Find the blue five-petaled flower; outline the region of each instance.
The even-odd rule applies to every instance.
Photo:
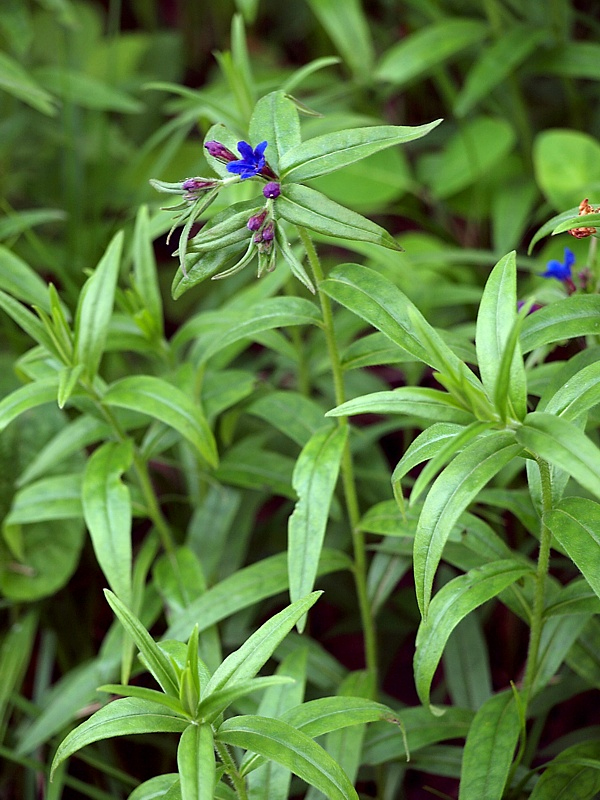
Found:
[[[266,163],[264,152],[267,146],[267,141],[263,141],[253,149],[251,145],[243,140],[238,143],[238,150],[242,158],[227,164],[226,168],[228,172],[239,175],[242,180],[251,178],[261,173]]]
[[[567,281],[571,280],[572,274],[571,268],[575,262],[575,254],[567,247],[565,247],[564,254],[564,259],[562,263],[555,259],[551,260],[547,263],[547,267],[545,273],[540,273],[542,277],[554,278],[560,281]]]

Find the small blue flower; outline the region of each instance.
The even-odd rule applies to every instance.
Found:
[[[549,261],[545,272],[539,274],[543,277],[550,278],[554,278],[560,281],[571,281],[572,277],[572,267],[575,262],[575,254],[567,247],[565,247],[564,254],[564,260],[562,263],[555,259]]]
[[[265,166],[266,162],[264,152],[267,146],[267,141],[259,143],[255,149],[248,143],[241,140],[238,144],[238,150],[242,157],[241,159],[228,163],[226,168],[228,172],[239,175],[242,180],[251,178],[261,173]]]

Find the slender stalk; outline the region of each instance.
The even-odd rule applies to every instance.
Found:
[[[240,774],[234,760],[225,744],[215,740],[215,748],[222,762],[226,772],[231,781],[239,800],[248,800],[248,796],[244,779]]]
[[[522,694],[525,712],[530,701],[537,668],[540,642],[543,626],[543,615],[545,595],[545,584],[548,572],[551,537],[551,532],[545,522],[545,517],[552,509],[551,477],[549,464],[544,460],[537,458],[541,481],[542,501],[542,518],[540,534],[540,542],[535,582],[535,587],[531,620],[529,646]]]
[[[342,458],[341,471],[348,517],[350,522],[354,555],[354,576],[364,637],[365,659],[367,669],[374,679],[373,686],[377,685],[378,664],[376,635],[374,618],[372,614],[367,591],[367,571],[365,542],[363,533],[359,527],[360,516],[350,444],[347,438]],[[332,372],[336,403],[340,406],[345,400],[345,394],[343,374],[333,323],[333,316],[330,298],[318,288],[325,277],[315,248],[311,238],[303,228],[299,227],[299,234],[307,255],[319,296],[324,323],[325,334]],[[346,430],[349,426],[348,417],[337,417],[337,425]]]

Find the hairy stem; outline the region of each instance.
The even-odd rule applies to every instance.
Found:
[[[227,747],[224,743],[215,740],[215,748],[222,762],[226,772],[231,781],[239,800],[247,800],[248,796],[244,779],[240,774],[236,764]]]
[[[347,511],[351,529],[354,557],[354,576],[363,630],[366,668],[374,679],[373,686],[377,686],[377,648],[375,624],[367,593],[367,567],[364,535],[359,526],[360,514],[350,444],[347,438],[342,458],[341,472]],[[305,249],[318,291],[324,323],[325,334],[332,372],[336,404],[340,406],[345,400],[343,372],[334,331],[333,316],[330,299],[319,287],[324,275],[315,247],[309,235],[303,228],[298,227],[300,238]],[[348,417],[337,417],[337,425],[346,430],[349,426]]]

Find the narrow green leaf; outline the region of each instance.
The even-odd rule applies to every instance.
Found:
[[[126,606],[131,604],[131,580],[132,558],[131,531],[132,515],[129,489],[121,482],[121,476],[131,465],[133,458],[133,442],[129,438],[123,442],[107,442],[97,449],[88,460],[83,478],[82,493],[83,512],[98,562],[112,590]]]
[[[18,479],[17,484],[22,486],[31,482],[95,442],[108,438],[110,434],[110,428],[106,423],[89,416],[80,416],[63,428],[43,447],[39,450]]]
[[[539,52],[539,57],[532,65],[536,72],[545,76],[552,75],[571,78],[586,78],[592,80],[600,80],[600,45],[595,41],[579,41],[567,39],[559,45]]]
[[[0,684],[0,733],[4,733],[5,725],[12,704],[11,695],[17,696],[31,656],[38,625],[38,610],[33,608],[24,613],[5,630],[0,647],[0,662],[2,666],[2,680]]]
[[[3,522],[3,527],[57,519],[78,519],[82,517],[83,512],[81,500],[81,475],[77,473],[45,478],[29,484],[15,494],[10,510]]]
[[[523,353],[528,352],[542,346],[581,336],[594,335],[600,334],[600,295],[574,295],[565,298],[556,303],[539,309],[533,314],[528,315],[524,322],[520,341]]]
[[[544,610],[544,618],[547,618],[558,615],[566,615],[591,613],[596,614],[600,613],[600,600],[597,594],[591,589],[588,581],[582,578],[578,578],[562,588],[553,598]],[[552,523],[548,525],[552,528]]]
[[[507,690],[489,698],[477,713],[469,729],[465,745],[461,773],[459,800],[502,800],[504,789],[521,729],[521,722],[513,691]]]
[[[58,387],[58,382],[54,379],[43,379],[25,385],[7,395],[0,402],[0,431],[4,429],[9,423],[28,410],[47,403],[56,402]]]
[[[222,313],[220,322],[212,325],[209,334],[203,342],[201,359],[203,363],[229,345],[237,341],[256,338],[257,334],[276,328],[300,325],[322,325],[321,314],[313,302],[304,298],[286,297],[274,297],[254,304],[245,309]],[[178,337],[177,344],[182,341]]]
[[[539,241],[543,238],[555,232],[558,225],[568,220],[576,219],[579,214],[579,208],[576,206],[553,217],[541,226],[534,235],[528,247],[528,255],[530,255],[535,245]]]
[[[322,135],[305,141],[287,152],[281,161],[281,176],[284,183],[302,182],[337,170],[387,148],[423,137],[439,124],[441,119],[434,122],[419,126],[374,126],[348,129]]]
[[[84,370],[83,365],[79,364],[74,367],[64,367],[59,374],[59,383],[57,397],[57,404],[62,410],[68,401],[77,387],[79,379]]]
[[[103,403],[140,412],[165,423],[176,430],[185,438],[192,443],[199,453],[211,466],[217,467],[218,457],[215,440],[202,411],[199,405],[180,389],[165,380],[150,375],[137,375],[125,378],[111,385],[103,398]]]
[[[332,800],[358,800],[358,796],[349,780],[339,765],[317,744],[307,735],[281,720],[252,716],[239,716],[226,721],[219,727],[218,740],[253,751],[288,768],[306,782],[316,787]]]
[[[299,704],[280,715],[281,720],[312,739],[330,733],[358,725],[385,720],[392,731],[391,735],[398,738],[402,744],[402,736],[396,724],[398,720],[395,712],[387,706],[368,699],[344,694],[312,700]],[[246,759],[242,768],[242,773],[247,774],[263,761],[260,757]]]
[[[169,773],[156,776],[142,783],[129,795],[128,800],[165,800],[169,794],[169,790],[179,786],[179,776],[175,773]]]
[[[406,37],[389,49],[383,56],[375,74],[379,80],[388,81],[397,86],[401,86],[418,77],[425,75],[438,65],[449,61],[468,46],[480,42],[486,37],[488,30],[486,23],[476,20],[451,18],[433,24],[429,24]]]
[[[516,430],[516,439],[534,455],[538,456],[568,473],[582,486],[600,499],[600,450],[575,424],[564,419],[545,412],[533,412],[526,417],[522,426]]]
[[[237,262],[247,248],[247,241],[240,239],[240,241],[224,247],[215,248],[207,252],[186,252],[184,260],[187,275],[179,268],[173,279],[171,290],[172,296],[175,301],[188,290],[197,284],[230,267]]]
[[[298,646],[287,655],[277,668],[277,675],[290,678],[292,683],[268,688],[261,700],[257,712],[259,716],[279,719],[285,712],[302,703],[306,684],[308,648],[304,646]],[[291,771],[272,761],[265,761],[258,755],[246,753],[240,767],[240,773],[247,777],[249,796],[256,800],[287,800],[290,793]],[[257,769],[250,765],[255,761],[259,764]]]
[[[372,413],[377,414],[404,414],[420,417],[425,419],[463,424],[469,424],[473,419],[472,414],[461,407],[448,393],[422,387],[401,387],[394,390],[377,392],[361,397],[354,398],[327,412],[326,416],[350,416],[356,414]]]
[[[299,145],[301,140],[300,123],[297,108],[291,99],[282,91],[275,91],[265,96],[258,101],[254,109],[249,126],[250,140],[257,142],[267,140],[268,146],[265,155],[268,162],[275,172],[279,175],[282,158],[286,153]]]
[[[298,500],[288,523],[288,565],[290,588],[290,599],[294,602],[308,594],[313,588],[315,581],[332,499],[347,438],[347,427],[328,426],[314,434],[302,450],[296,463],[292,481]],[[306,619],[304,615],[298,623],[298,630],[302,633]]]
[[[529,800],[594,800],[600,790],[600,743],[593,741],[580,743],[567,748],[563,751],[550,762],[536,784]]]
[[[122,684],[105,684],[98,687],[98,691],[105,692],[123,697],[132,697],[157,703],[164,706],[180,716],[186,716],[181,703],[179,700],[161,691],[156,690],[136,685]]]
[[[312,606],[323,592],[314,592],[309,595],[293,603],[266,622],[237,650],[230,654],[214,673],[205,689],[205,696],[234,682],[238,682],[253,677],[270,657],[276,648],[298,621]]]
[[[189,726],[184,730],[179,743],[177,753],[177,762],[180,779],[182,800],[213,800],[216,778],[216,763],[212,727],[207,724],[198,725],[194,724]]]
[[[93,110],[108,111],[115,111],[121,113],[138,113],[142,111],[144,106],[128,94],[91,75],[79,70],[65,68],[61,66],[46,66],[36,69],[36,76],[43,86],[65,101]]]
[[[19,300],[39,307],[48,312],[51,310],[48,297],[48,287],[44,280],[24,261],[5,247],[0,246],[0,288]],[[3,238],[4,227],[0,224],[0,238]],[[39,213],[35,212],[24,212],[18,215],[17,220],[27,213]],[[55,215],[63,212],[49,212],[41,212]],[[1,222],[9,222],[15,220],[10,218]]]
[[[112,314],[115,290],[118,278],[123,239],[123,233],[120,232],[114,236],[94,272],[86,282],[82,290],[77,309],[74,333],[75,337],[74,346],[76,362],[84,365],[88,378],[92,379],[96,375],[104,349],[110,320]]]
[[[390,234],[383,228],[359,214],[339,204],[317,191],[301,184],[285,184],[274,208],[276,215],[287,221],[318,233],[332,236],[337,238],[368,242],[394,250],[402,250]]]
[[[255,400],[251,405],[247,407],[246,412],[259,417],[273,426],[301,447],[305,446],[310,438],[324,423],[324,412],[317,402],[299,393],[291,391],[274,391]]]
[[[293,679],[282,675],[276,675],[233,682],[222,689],[216,690],[204,697],[198,706],[196,718],[202,722],[210,723],[234,702],[241,697],[276,686],[287,685],[294,683]]]
[[[137,647],[151,673],[165,692],[175,698],[179,697],[177,678],[173,667],[167,656],[161,650],[137,617],[111,592],[105,589],[104,594],[113,611]]]
[[[526,380],[520,351],[516,350],[510,362],[510,370],[506,387],[499,382],[503,354],[507,346],[517,315],[516,270],[516,253],[512,251],[497,263],[487,280],[478,311],[476,337],[477,358],[482,381],[490,399],[494,398],[501,388],[520,419],[526,414]]]
[[[364,82],[365,77],[370,76],[374,60],[374,50],[370,35],[369,25],[361,4],[358,0],[345,0],[343,7],[335,0],[309,0],[310,6],[323,27],[350,68],[358,83]]]
[[[157,331],[162,333],[163,327],[163,317],[162,302],[158,280],[156,261],[154,253],[147,206],[141,206],[136,217],[133,244],[133,279],[136,287],[156,327]]]
[[[545,405],[544,411],[560,416],[572,422],[600,402],[600,362],[597,361],[583,368],[577,372],[558,388]]]
[[[459,623],[446,645],[443,656],[443,666],[449,694],[453,703],[460,707],[470,708],[476,711],[493,695],[491,671],[487,644],[479,616],[472,612]]]
[[[241,610],[286,590],[288,586],[287,553],[280,553],[243,568],[209,589],[204,595],[191,603],[185,611],[175,617],[166,633],[166,638],[187,640],[196,622],[202,631],[219,621]],[[323,548],[319,565],[319,575],[352,568],[352,562],[346,554],[339,551]]]
[[[563,499],[544,519],[558,542],[578,568],[596,595],[600,598],[600,504],[585,498],[569,497]]]
[[[51,354],[58,355],[54,342],[37,316],[30,311],[21,303],[0,289],[0,308],[12,318],[22,330],[43,347]]]
[[[514,435],[499,430],[473,442],[462,451],[437,478],[429,491],[422,510],[414,542],[414,569],[417,598],[422,615],[426,617],[435,573],[441,557],[446,540],[459,517],[482,488],[507,464],[522,452],[521,446],[515,443]]]
[[[135,698],[124,698],[113,701],[92,715],[89,719],[66,736],[57,749],[52,763],[51,775],[63,761],[82,748],[97,741],[117,736],[146,733],[183,732],[189,724],[189,720],[169,712],[164,706]]]
[[[33,79],[16,60],[4,53],[0,53],[0,89],[8,93],[46,115],[53,116],[57,114],[56,99]]]
[[[488,97],[495,87],[504,82],[535,50],[547,34],[546,30],[530,28],[524,25],[518,24],[511,29],[504,31],[501,37],[489,47],[482,49],[481,55],[468,72],[463,86],[454,104],[454,112],[459,117],[465,116],[481,100]]]
[[[490,428],[491,423],[479,422],[473,422],[454,436],[451,440],[444,443],[432,456],[425,467],[419,474],[413,486],[410,496],[410,505],[414,506],[437,472],[443,467],[461,450],[480,435]]]
[[[405,728],[410,752],[412,754],[425,747],[448,739],[465,738],[474,715],[470,710],[453,706],[445,707],[443,717],[434,717],[428,707],[418,706],[401,710],[398,714]],[[397,730],[385,723],[376,723],[367,729],[363,758],[363,763],[375,765],[406,758],[403,741]]]
[[[427,616],[420,624],[417,635],[414,665],[415,682],[418,694],[423,705],[430,705],[430,685],[448,639],[458,623],[473,610],[498,594],[517,580],[532,570],[529,566],[517,563],[513,560],[503,560],[486,564],[454,579],[444,585],[431,601]]]
[[[394,469],[391,478],[396,498],[401,498],[401,481],[414,467],[435,456],[444,445],[451,441],[460,433],[465,430],[465,426],[452,423],[440,423],[432,424],[419,434],[411,443]]]

